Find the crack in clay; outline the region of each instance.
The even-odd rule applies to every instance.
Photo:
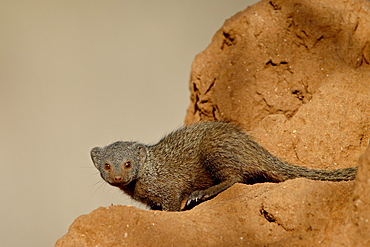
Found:
[[[289,63],[286,61],[281,61],[278,63],[274,63],[271,59],[265,64],[266,66],[266,67],[270,65],[273,66],[287,65]]]
[[[209,86],[205,93],[203,94],[208,94],[213,87],[216,81],[216,78],[214,78],[212,82]]]
[[[268,222],[277,224],[277,225],[281,227],[286,231],[292,231],[295,229],[293,228],[289,228],[283,225],[279,219],[277,218],[271,213],[266,210],[263,205],[262,205],[260,210],[259,211],[261,216],[263,216]]]
[[[212,96],[211,92],[214,86],[217,79],[218,78],[213,78],[212,82],[204,87],[202,89],[206,88],[204,93],[201,92],[205,90],[200,90],[197,86],[195,82],[192,83],[194,95],[194,114],[198,111],[200,115],[205,117],[208,118],[213,118],[215,120],[219,119],[216,117],[217,113],[215,112],[219,111],[216,105],[214,104],[211,96]],[[200,79],[197,80],[200,81]]]
[[[269,1],[269,3],[274,9],[275,10],[281,10],[281,6],[278,5],[272,1]]]
[[[236,43],[236,36],[233,30],[229,30],[231,31],[223,31],[223,33],[222,33],[224,37],[221,47],[221,50],[224,50],[225,47],[229,47],[235,45]]]

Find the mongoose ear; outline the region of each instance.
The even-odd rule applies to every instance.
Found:
[[[147,149],[145,145],[141,144],[136,144],[135,147],[136,150],[140,161],[142,163],[144,163],[146,159],[147,155]]]
[[[94,147],[90,152],[91,157],[95,166],[98,168],[99,158],[101,155],[102,148],[98,147]]]

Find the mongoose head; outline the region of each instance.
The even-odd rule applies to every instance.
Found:
[[[111,185],[119,187],[127,185],[131,182],[137,179],[138,171],[140,167],[145,161],[147,154],[146,150],[146,146],[142,144],[134,142],[116,142],[103,148],[96,147],[91,150],[91,157],[95,166],[100,172],[102,178]]]

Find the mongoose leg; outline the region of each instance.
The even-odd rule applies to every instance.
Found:
[[[169,198],[164,200],[163,199],[162,206],[162,210],[165,211],[180,211],[181,209],[181,201],[175,200],[171,200],[171,198]]]
[[[207,189],[194,191],[191,193],[187,201],[186,206],[189,207],[195,203],[206,200],[212,197],[225,190],[233,185],[239,181],[233,179],[229,179],[211,187]]]

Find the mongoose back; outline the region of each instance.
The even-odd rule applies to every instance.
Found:
[[[180,211],[185,200],[187,206],[211,198],[236,183],[281,182],[287,180],[301,177],[314,180],[342,181],[354,179],[358,167],[332,170],[309,169],[289,164],[280,160],[250,138],[238,125],[225,122],[205,122],[183,127],[167,135],[154,145],[147,145],[135,142],[116,142],[103,148],[96,147],[91,150],[91,156],[95,166],[99,170],[102,177],[110,185],[118,187],[134,199],[140,201],[154,209],[159,209],[169,211]]]

